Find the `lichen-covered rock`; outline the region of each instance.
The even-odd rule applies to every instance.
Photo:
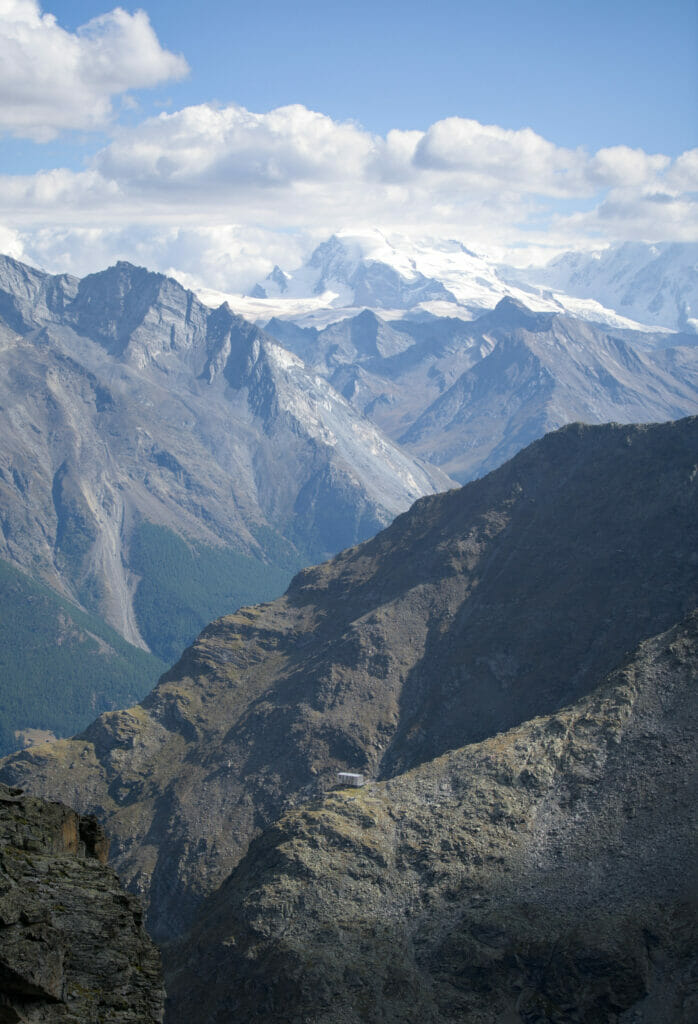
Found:
[[[164,997],[158,952],[143,929],[140,900],[122,889],[115,873],[106,865],[109,843],[95,817],[81,816],[64,805],[32,798],[19,789],[0,785],[0,1021],[75,1024],[155,1024],[162,1020]]]

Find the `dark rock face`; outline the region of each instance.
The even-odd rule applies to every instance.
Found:
[[[140,900],[122,890],[116,875],[106,865],[109,843],[95,817],[81,816],[62,804],[47,803],[0,784],[0,1022],[72,1022],[82,1024],[117,1021],[121,1024],[155,1024],[162,1020],[164,997],[158,953],[143,928]]]
[[[113,838],[114,861],[128,885],[149,899],[149,926],[160,941],[186,933],[205,898],[215,891],[243,858],[251,841],[283,815],[334,784],[336,770],[357,770],[379,780],[393,779],[447,754],[583,700],[645,640],[671,628],[698,605],[698,419],[645,427],[568,427],[537,442],[499,470],[465,488],[422,500],[375,538],[297,576],[284,598],[224,618],[208,627],[141,706],[104,715],[74,740],[37,747],[4,760],[3,779],[98,813]]]
[[[697,871],[694,853],[696,682],[698,667],[698,612],[677,627],[644,644],[587,699],[474,745],[451,752],[386,781],[338,791],[287,815],[252,844],[246,857],[205,909],[190,937],[171,957],[170,1016],[173,1024],[196,1019],[204,1024],[222,1024],[230,1020],[327,1024],[373,1022],[557,1024],[691,1024],[698,1011],[698,985],[695,975]]]

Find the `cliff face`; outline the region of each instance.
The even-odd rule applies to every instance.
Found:
[[[48,803],[25,795],[21,790],[0,785],[0,1021],[87,1024],[117,1021],[121,1024],[153,1024],[162,1020],[164,1000],[159,955],[143,927],[140,900],[124,891],[113,871],[106,865],[109,844],[95,818],[81,816],[62,804]]]
[[[0,256],[0,424],[4,442],[0,457],[0,555],[108,622],[129,641],[163,654],[156,636],[149,635],[143,604],[134,598],[145,566],[135,557],[144,520],[192,541],[251,559],[260,574],[267,563],[281,569],[303,564],[309,552],[318,559],[374,533],[421,495],[450,485],[446,475],[417,463],[356,412],[326,382],[306,371],[301,362],[224,305],[211,311],[173,280],[124,263],[80,280],[46,275]]]
[[[171,1021],[222,1024],[230,1020],[340,1024],[371,1022],[609,1024],[688,1024],[698,1018],[694,954],[697,944],[695,834],[698,612],[677,627],[643,644],[588,698],[476,744],[450,752],[390,780],[338,791],[287,815],[252,844],[246,857],[204,910],[189,940],[171,955]]]
[[[698,419],[645,427],[568,427],[535,443],[502,468],[465,488],[421,500],[376,538],[296,577],[284,598],[222,619],[208,627],[144,702],[128,711],[105,714],[76,739],[39,746],[4,760],[3,779],[96,812],[114,838],[114,862],[130,887],[149,899],[149,925],[156,938],[169,941],[189,928],[203,900],[218,888],[245,855],[250,842],[292,807],[309,801],[334,783],[336,770],[362,770],[376,780],[395,779],[468,745],[480,743],[541,716],[550,716],[588,696],[641,642],[671,628],[698,605]]]

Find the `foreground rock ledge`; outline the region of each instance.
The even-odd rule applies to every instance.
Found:
[[[61,1022],[65,1024],[94,1024],[113,1021],[122,1024],[155,1024],[162,1021],[164,999],[159,954],[143,928],[140,900],[123,890],[115,873],[106,864],[109,843],[95,817],[81,816],[64,805],[31,798],[20,789],[0,785],[0,1022]]]

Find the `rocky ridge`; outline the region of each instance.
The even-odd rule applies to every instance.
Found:
[[[695,681],[698,664],[698,611],[675,628],[644,643],[589,696],[572,705],[359,790],[340,789],[287,815],[252,844],[246,857],[204,909],[191,935],[171,958],[170,1021],[221,1024],[232,1019],[283,1024],[358,1024],[362,1021],[497,1024],[506,1022],[690,1024],[698,1012],[698,979],[695,975],[698,874],[695,861],[696,721]]]
[[[3,779],[99,813],[114,838],[114,862],[129,885],[148,899],[151,933],[168,940],[187,931],[203,899],[215,891],[245,855],[250,842],[292,806],[305,802],[333,783],[336,771],[351,768],[383,781],[585,698],[643,641],[671,628],[696,607],[698,591],[698,419],[642,427],[573,425],[543,438],[486,478],[446,494],[422,499],[374,539],[298,575],[283,598],[224,618],[208,627],[144,702],[126,711],[105,714],[75,739],[39,746],[4,760]]]
[[[63,804],[47,803],[0,783],[0,1021],[7,1022],[86,1024],[143,1024],[163,1021],[164,999],[159,954],[143,928],[140,900],[123,890],[114,872],[106,865],[109,844],[102,829],[93,816],[81,816]]]

